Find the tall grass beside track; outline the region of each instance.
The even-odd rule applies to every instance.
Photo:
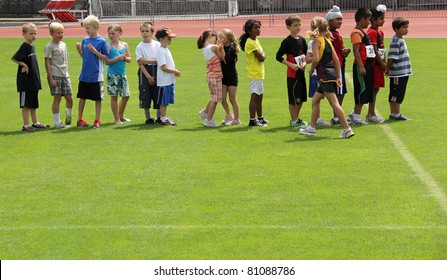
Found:
[[[193,39],[175,38],[170,48],[182,77],[177,79],[175,104],[168,107],[168,116],[179,124],[175,127],[148,126],[144,124],[144,113],[138,107],[137,67],[133,53],[140,39],[127,39],[134,59],[127,71],[132,94],[125,115],[133,121],[116,127],[110,109],[110,97],[106,95],[101,116],[101,129],[71,127],[28,133],[21,132],[22,121],[15,84],[17,67],[10,59],[21,43],[20,39],[1,39],[0,104],[0,146],[2,159],[0,163],[0,259],[447,259],[447,218],[442,196],[447,193],[445,112],[445,102],[443,82],[447,65],[442,59],[447,39],[406,39],[415,73],[410,79],[402,112],[413,120],[405,122],[386,122],[387,131],[380,125],[354,126],[355,138],[339,140],[340,126],[318,129],[316,137],[305,137],[290,127],[285,82],[285,66],[275,61],[275,53],[282,39],[260,39],[267,55],[264,106],[264,115],[270,122],[268,127],[247,128],[249,92],[245,72],[245,54],[240,52],[238,65],[240,84],[238,90],[242,126],[211,128],[203,127],[197,112],[207,103],[209,96],[205,76],[205,62]],[[38,114],[40,122],[52,125],[51,102],[43,60],[43,47],[51,39],[39,38],[36,42],[43,88],[39,95],[40,105]],[[70,53],[69,67],[75,94],[82,60],[75,51],[75,39],[66,39]],[[396,141],[388,136],[390,129],[423,171],[414,171],[395,147]],[[378,113],[388,118],[387,88],[380,91],[377,103]],[[441,197],[434,196],[420,172],[431,177],[441,193]],[[91,124],[94,118],[94,103],[87,101],[84,118]],[[342,107],[348,114],[353,106],[352,85]],[[331,119],[330,106],[324,101],[322,105],[322,118]],[[301,117],[309,120],[310,100],[303,106]],[[219,123],[225,114],[219,106],[214,117]],[[347,72],[351,74],[352,54],[347,61]],[[78,101],[75,97],[74,120],[77,115]]]

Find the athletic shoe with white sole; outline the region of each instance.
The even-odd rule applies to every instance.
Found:
[[[385,119],[380,117],[376,115],[372,115],[368,114],[365,118],[367,122],[384,123],[385,121]]]
[[[308,135],[312,136],[316,134],[316,129],[314,128],[309,125],[309,126],[301,128],[299,131],[300,134],[304,135]]]
[[[341,138],[350,138],[354,136],[355,134],[352,130],[351,128],[346,128],[348,129],[343,129],[341,134],[340,137]]]
[[[326,122],[324,119],[320,118],[318,118],[316,124],[317,126],[322,127],[330,127],[331,125],[331,124]]]
[[[205,119],[203,125],[207,127],[218,127],[218,125],[213,121],[215,120],[211,120]]]

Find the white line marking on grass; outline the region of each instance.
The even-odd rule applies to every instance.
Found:
[[[130,230],[134,229],[141,230],[216,230],[214,229],[223,230],[260,230],[264,229],[269,230],[302,230],[302,231],[319,229],[320,230],[387,230],[391,231],[408,230],[446,230],[447,226],[443,225],[411,226],[389,226],[385,225],[367,226],[339,226],[335,225],[331,226],[302,226],[260,225],[236,225],[232,226],[212,225],[120,225],[91,225],[93,226],[85,225],[56,225],[54,226],[29,226],[7,227],[0,227],[0,231],[22,231],[45,230],[63,230],[61,231],[70,230]]]
[[[443,190],[436,181],[430,174],[426,172],[424,168],[406,147],[405,145],[400,139],[388,125],[379,125],[385,133],[390,139],[396,148],[416,175],[418,176],[420,180],[426,187],[429,192],[437,201],[444,212],[447,217],[447,196]]]

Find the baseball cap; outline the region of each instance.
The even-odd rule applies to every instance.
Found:
[[[158,39],[168,37],[173,38],[177,37],[177,35],[173,33],[171,29],[164,27],[157,30],[155,36]]]

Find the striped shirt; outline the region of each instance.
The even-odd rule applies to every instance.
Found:
[[[392,59],[393,61],[389,69],[389,77],[393,78],[398,77],[403,77],[412,75],[412,68],[409,53],[404,39],[398,36],[394,36],[391,41],[388,56],[388,60]]]

